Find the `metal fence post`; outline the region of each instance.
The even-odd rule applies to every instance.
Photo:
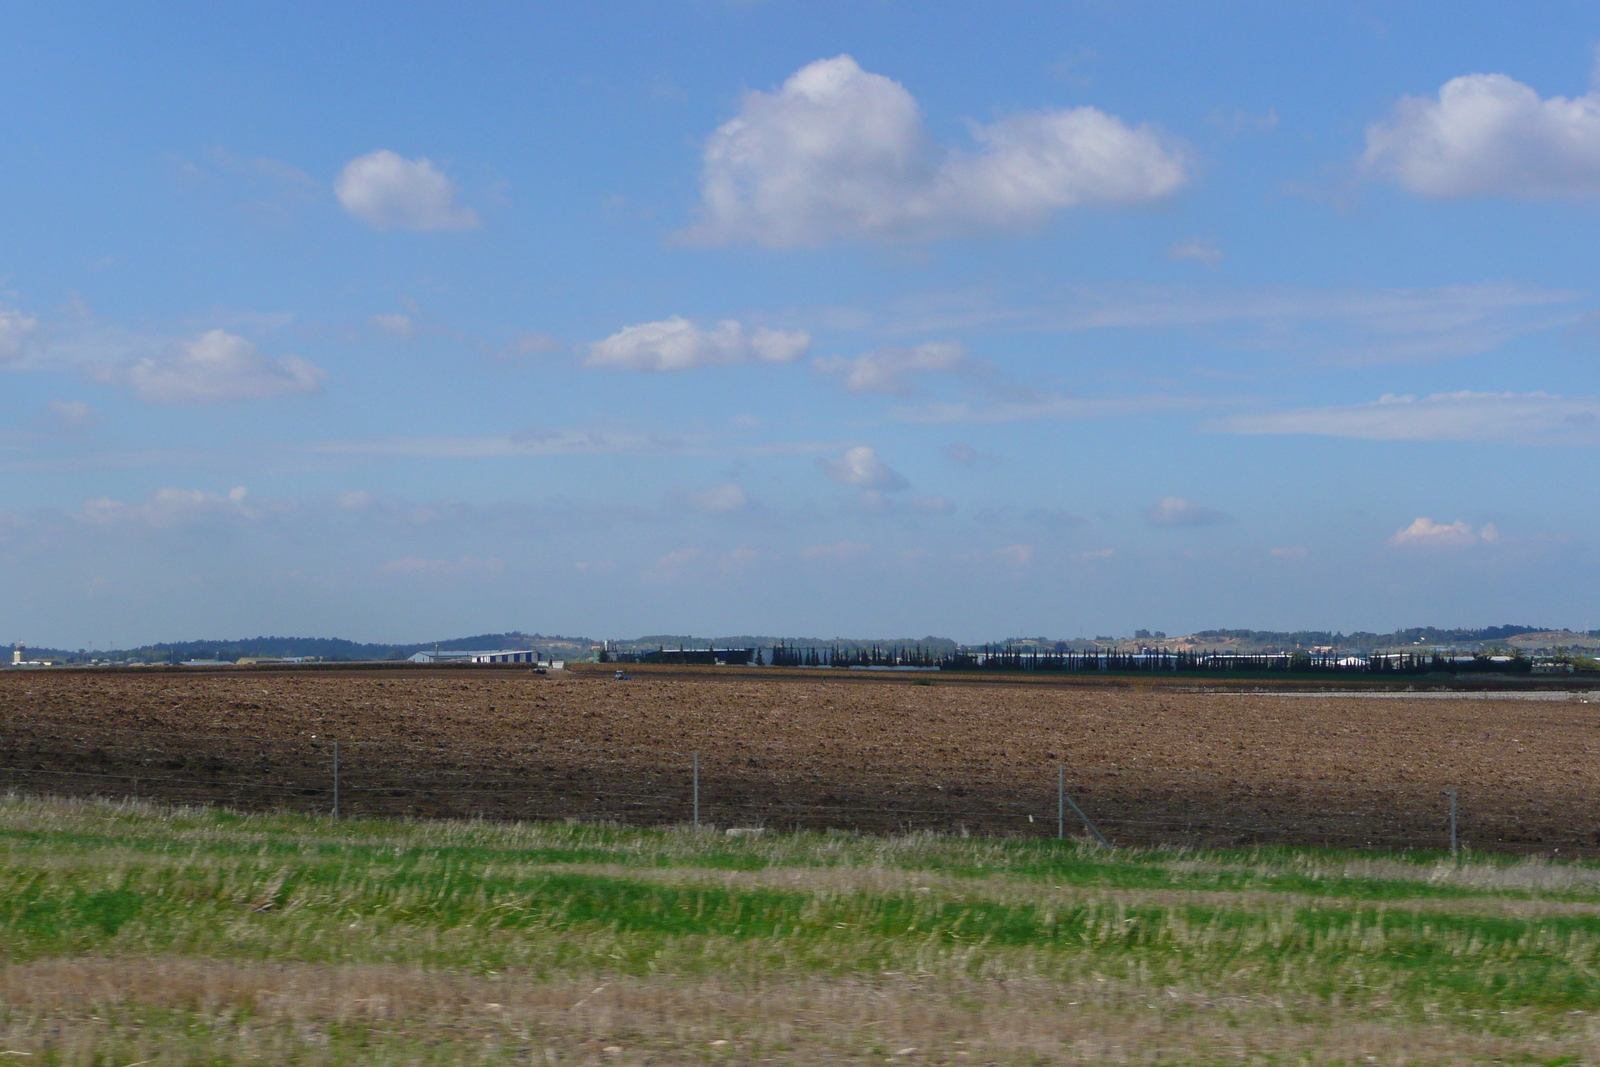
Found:
[[[699,755],[697,751],[693,755],[693,825],[697,830],[700,824],[699,781]]]
[[[1058,840],[1065,840],[1064,826],[1065,820],[1065,771],[1064,764],[1059,764],[1058,769]]]
[[[1104,847],[1110,848],[1109,842],[1088,817],[1076,804],[1071,797],[1066,795],[1063,790],[1061,797],[1070,808],[1078,816]]]
[[[340,816],[340,780],[339,747],[338,742],[333,742],[333,818],[337,820]]]
[[[1458,854],[1457,809],[1457,791],[1453,786],[1449,791],[1450,841],[1451,853],[1453,857]]]

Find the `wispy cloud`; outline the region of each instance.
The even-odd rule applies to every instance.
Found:
[[[411,556],[391,560],[382,565],[382,570],[390,573],[434,579],[471,577],[484,578],[499,576],[505,569],[504,560],[492,557],[482,558],[466,555],[455,559],[438,559]]]
[[[92,378],[126,387],[142,399],[174,403],[209,403],[282,398],[319,392],[327,375],[319,367],[295,355],[269,356],[243,337],[216,328],[193,340],[177,343],[160,352],[89,368]]]
[[[94,525],[134,524],[157,529],[170,529],[204,523],[253,520],[262,516],[262,511],[251,503],[246,488],[241,486],[222,493],[172,488],[159,489],[137,504],[126,504],[106,496],[86,502],[81,509],[81,518]]]
[[[706,514],[726,514],[745,510],[751,506],[751,501],[747,492],[740,485],[729,483],[687,494],[687,500],[692,508]]]
[[[163,157],[170,173],[186,186],[196,189],[209,188],[215,193],[234,200],[234,208],[257,222],[272,225],[289,223],[304,208],[326,195],[326,190],[302,169],[288,162],[263,156],[250,157],[238,155],[219,145],[192,159],[173,154]]]
[[[961,370],[970,363],[966,347],[957,341],[935,341],[911,347],[887,346],[852,357],[835,356],[818,359],[814,364],[819,372],[838,378],[843,386],[851,392],[908,395],[917,391],[917,377],[928,372]]]
[[[514,338],[511,343],[493,353],[493,358],[502,362],[508,362],[553,352],[561,347],[560,342],[550,335],[542,332],[525,332]]]
[[[545,456],[674,451],[684,447],[685,439],[644,434],[594,430],[542,430],[511,434],[485,435],[439,435],[327,441],[303,446],[298,451],[329,456],[381,458],[477,459],[525,456]]]
[[[0,363],[21,359],[25,351],[25,344],[38,328],[38,320],[33,316],[14,310],[0,311]]]
[[[53,418],[64,429],[75,429],[95,424],[103,420],[102,414],[84,402],[60,400],[49,401],[48,408]]]
[[[1409,289],[1318,288],[1287,286],[1244,288],[1197,284],[1169,285],[1116,284],[1073,287],[1018,301],[986,289],[914,293],[882,309],[848,308],[818,309],[812,316],[837,328],[894,335],[982,329],[1037,332],[1142,331],[1201,332],[1218,345],[1244,351],[1282,353],[1306,362],[1345,366],[1428,362],[1480,354],[1518,336],[1572,325],[1582,317],[1576,290],[1533,287],[1510,281]]]
[[[1022,398],[981,401],[931,401],[916,405],[893,407],[888,413],[894,420],[916,423],[995,423],[1038,420],[1063,420],[1126,417],[1167,411],[1190,410],[1219,403],[1216,399],[1156,394],[1140,396],[1085,398],[1046,393],[1029,395],[1025,392]]]
[[[1024,516],[1026,520],[1046,527],[1059,530],[1079,526],[1085,521],[1082,517],[1074,513],[1061,509],[1034,508],[1028,510]]]
[[[1600,398],[1568,397],[1544,393],[1487,393],[1463,391],[1428,395],[1424,397],[1387,395],[1374,402],[1230,417],[1209,422],[1202,427],[1214,432],[1245,435],[1300,434],[1392,441],[1471,441],[1558,445],[1582,445],[1600,442]]]
[[[806,546],[800,550],[799,555],[803,560],[824,560],[834,562],[841,562],[856,558],[870,551],[871,546],[865,543],[846,540],[830,544],[817,544]]]
[[[214,403],[294,397],[320,392],[327,374],[310,361],[293,354],[271,355],[244,336],[221,328],[207,329],[197,335],[150,334],[99,321],[87,307],[75,303],[52,321],[42,324],[37,317],[14,311],[0,311],[0,362],[16,370],[71,370],[95,381],[125,388],[142,399],[172,403]]]
[[[1221,524],[1231,522],[1231,516],[1224,512],[1192,502],[1182,498],[1169,496],[1143,512],[1145,521],[1152,526],[1167,527],[1186,527]]]
[[[368,316],[367,322],[382,333],[397,339],[409,339],[415,335],[415,326],[411,316],[401,313],[385,313]]]
[[[1198,262],[1208,266],[1214,266],[1225,257],[1213,241],[1196,238],[1174,244],[1167,249],[1168,258],[1180,261],[1188,260]]]

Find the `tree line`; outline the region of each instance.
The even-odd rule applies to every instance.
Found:
[[[1521,655],[1494,657],[1484,654],[1462,657],[1433,653],[1389,653],[1358,657],[1336,653],[1238,653],[1152,650],[1138,653],[1099,651],[1052,651],[1001,645],[937,653],[920,646],[846,649],[835,646],[795,646],[780,643],[772,647],[772,666],[855,668],[916,668],[958,671],[1118,672],[1270,672],[1304,674],[1359,674],[1400,675],[1440,673],[1529,673],[1532,661]]]

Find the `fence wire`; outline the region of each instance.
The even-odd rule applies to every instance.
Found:
[[[342,815],[604,820],[637,825],[672,825],[690,822],[694,808],[690,753],[622,746],[607,759],[571,762],[549,746],[375,739],[339,742],[338,794]],[[332,739],[176,732],[33,722],[0,725],[0,784],[12,791],[224,804],[239,809],[331,813],[335,787]],[[1316,844],[1384,848],[1448,848],[1445,793],[1337,789],[1339,784],[1250,780],[1198,770],[1170,770],[1135,787],[1120,786],[1098,767],[1068,768],[1070,796],[1116,844]],[[698,809],[707,825],[890,832],[926,830],[1054,837],[1060,826],[1056,767],[1015,767],[1005,774],[954,765],[880,766],[849,781],[763,759],[757,768],[701,764]],[[1486,792],[1475,811],[1471,794],[1463,791],[1460,837],[1469,847],[1521,852],[1600,853],[1600,804],[1580,803],[1584,818],[1557,818],[1539,801],[1508,804]],[[1070,837],[1087,834],[1085,825],[1070,815],[1063,826]]]

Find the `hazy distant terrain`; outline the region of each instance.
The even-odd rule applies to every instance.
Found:
[[[1478,629],[1415,627],[1389,633],[1215,629],[1175,636],[1138,630],[1133,637],[1099,636],[1092,638],[1015,637],[965,646],[948,637],[933,636],[868,639],[742,635],[709,637],[664,634],[609,640],[612,650],[641,651],[662,648],[769,648],[779,644],[797,648],[881,649],[924,649],[937,655],[963,648],[1010,647],[1081,651],[1103,648],[1129,652],[1151,647],[1175,651],[1228,651],[1251,653],[1317,649],[1361,651],[1451,649],[1469,652],[1497,649],[1600,649],[1600,631],[1579,632],[1543,627],[1506,624]],[[235,661],[241,658],[310,658],[336,662],[398,661],[424,650],[534,649],[565,660],[588,658],[597,638],[511,631],[404,644],[364,643],[337,638],[264,637],[166,642],[119,650],[56,649],[27,646],[26,657],[72,662],[90,659],[171,662],[205,659]]]

